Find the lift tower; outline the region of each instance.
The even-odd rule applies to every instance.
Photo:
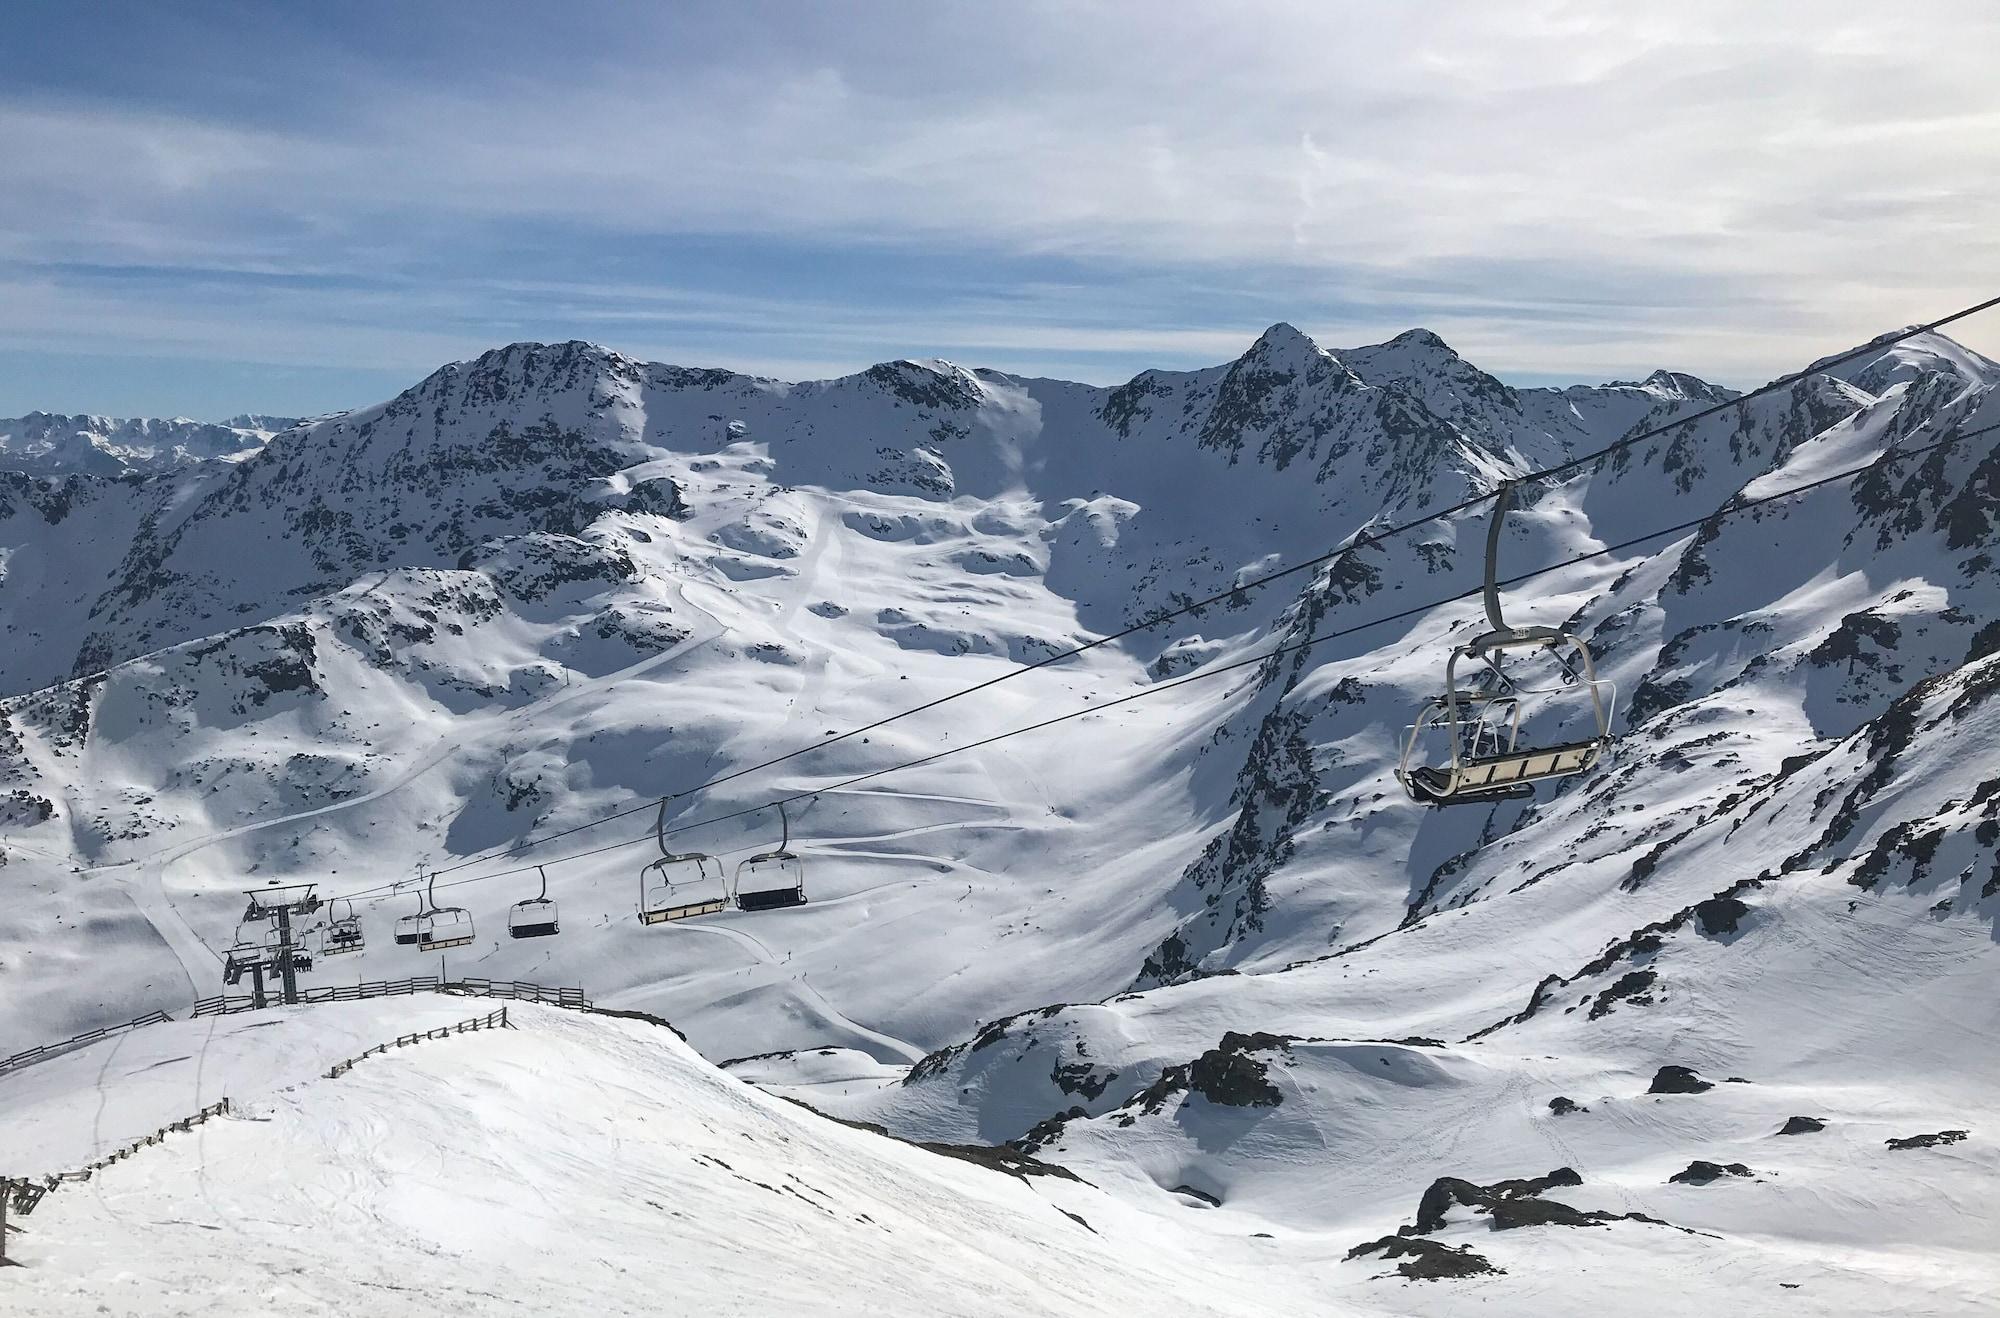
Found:
[[[276,973],[285,1005],[298,1003],[297,972],[311,970],[312,955],[294,941],[293,916],[308,916],[319,911],[323,904],[314,891],[316,884],[271,885],[246,892],[248,902],[240,929],[275,922],[275,926],[254,943],[241,936],[225,961],[225,984],[237,984],[245,973],[253,977],[253,1000],[260,1007],[266,1004],[266,973]]]

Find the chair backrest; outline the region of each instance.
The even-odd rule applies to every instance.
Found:
[[[428,944],[470,937],[473,932],[473,922],[470,912],[463,908],[449,907],[432,911],[421,935],[421,942]]]
[[[510,908],[509,919],[511,925],[536,925],[552,923],[557,920],[557,905],[554,900],[546,898],[530,898],[517,903]]]
[[[736,872],[736,888],[739,895],[746,891],[778,891],[803,887],[803,863],[799,857],[788,852],[775,852],[751,857],[740,864]]]

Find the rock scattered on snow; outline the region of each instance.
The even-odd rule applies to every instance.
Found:
[[[1419,1237],[1387,1236],[1354,1247],[1346,1256],[1347,1260],[1378,1254],[1385,1260],[1399,1260],[1395,1271],[1405,1278],[1415,1280],[1438,1280],[1483,1275],[1504,1275],[1504,1271],[1466,1246],[1455,1247]]]
[[[1442,1228],[1452,1207],[1456,1205],[1491,1211],[1507,1200],[1536,1197],[1553,1187],[1582,1185],[1582,1178],[1573,1168],[1563,1167],[1538,1177],[1503,1180],[1486,1186],[1456,1177],[1437,1178],[1420,1199],[1414,1230],[1419,1234],[1429,1234]]]
[[[1948,1145],[1960,1142],[1968,1137],[1970,1131],[1959,1129],[1899,1138],[1891,1138],[1884,1142],[1890,1150],[1903,1150]]]
[[[1695,1094],[1705,1092],[1713,1087],[1712,1082],[1701,1079],[1695,1071],[1688,1067],[1670,1064],[1659,1068],[1648,1090],[1647,1094]]]

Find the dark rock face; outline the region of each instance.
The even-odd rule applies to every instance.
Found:
[[[1080,1106],[1073,1106],[1065,1111],[1045,1118],[1038,1122],[1022,1136],[1009,1142],[1009,1147],[1025,1155],[1034,1155],[1060,1138],[1069,1121],[1088,1119],[1087,1110]]]
[[[692,512],[685,502],[679,485],[669,477],[661,476],[635,482],[620,505],[627,511],[662,516],[680,520],[691,516]]]
[[[1094,1100],[1101,1096],[1109,1084],[1117,1078],[1118,1072],[1114,1070],[1100,1071],[1088,1062],[1077,1062],[1067,1065],[1056,1064],[1051,1073],[1051,1081],[1066,1094],[1080,1094],[1087,1100]]]
[[[1456,1177],[1440,1177],[1425,1191],[1418,1206],[1415,1230],[1418,1234],[1429,1234],[1443,1228],[1450,1209],[1456,1205],[1493,1211],[1496,1205],[1506,1200],[1535,1197],[1551,1187],[1582,1185],[1582,1178],[1574,1169],[1563,1167],[1539,1177],[1504,1180],[1485,1187]]]
[[[1467,1247],[1454,1247],[1419,1237],[1387,1236],[1354,1247],[1346,1256],[1347,1260],[1378,1254],[1385,1260],[1399,1260],[1395,1271],[1405,1278],[1416,1280],[1439,1280],[1482,1275],[1504,1275],[1504,1271]]]
[[[1188,1074],[1190,1088],[1213,1103],[1225,1106],[1276,1107],[1282,1102],[1282,1094],[1268,1079],[1267,1064],[1249,1053],[1279,1049],[1289,1051],[1291,1041],[1281,1036],[1260,1032],[1245,1034],[1232,1031],[1225,1034],[1218,1048],[1209,1050],[1190,1064]]]
[[[1748,905],[1733,897],[1715,897],[1696,904],[1694,908],[1694,914],[1698,927],[1703,934],[1710,936],[1732,934],[1738,931],[1739,923],[1749,910]]]
[[[1892,1138],[1884,1141],[1890,1150],[1905,1150],[1954,1144],[1964,1140],[1970,1135],[1968,1130],[1947,1130],[1934,1133],[1898,1138]]]
[[[1453,1205],[1469,1207],[1485,1215],[1490,1228],[1497,1231],[1539,1226],[1591,1227],[1619,1221],[1634,1221],[1667,1227],[1673,1225],[1637,1212],[1620,1214],[1599,1210],[1584,1210],[1540,1196],[1551,1187],[1582,1185],[1582,1179],[1573,1169],[1564,1167],[1539,1177],[1505,1180],[1485,1186],[1454,1177],[1440,1178],[1429,1187],[1419,1203],[1416,1224],[1399,1228],[1399,1238],[1424,1237],[1444,1228]],[[1370,1247],[1357,1247],[1356,1254]]]
[[[901,360],[893,362],[879,363],[864,372],[863,378],[891,397],[920,410],[946,413],[963,411],[977,406],[981,397],[977,382],[964,373],[944,370],[918,362]]]
[[[1176,1095],[1192,1092],[1221,1107],[1276,1107],[1284,1097],[1268,1077],[1268,1062],[1248,1054],[1276,1050],[1290,1051],[1292,1038],[1261,1032],[1246,1033],[1226,1032],[1219,1045],[1189,1063],[1164,1067],[1159,1077],[1120,1108],[1116,1119],[1119,1126],[1132,1126],[1140,1115],[1151,1115],[1163,1110]]]
[[[1702,1079],[1690,1068],[1677,1065],[1667,1065],[1659,1068],[1647,1092],[1651,1094],[1695,1094],[1705,1092],[1713,1087],[1712,1083]]]
[[[1559,1096],[1550,1100],[1548,1106],[1552,1115],[1560,1117],[1579,1112],[1589,1112],[1590,1108],[1578,1104],[1565,1096]]]
[[[1600,994],[1589,1010],[1588,1018],[1594,1020],[1610,1012],[1621,1000],[1639,1006],[1650,1005],[1654,1000],[1650,992],[1657,980],[1657,973],[1649,968],[1627,972]]]
[[[1820,1132],[1825,1129],[1825,1122],[1820,1119],[1803,1116],[1791,1116],[1777,1133],[1778,1135],[1789,1136]]]
[[[1720,1164],[1703,1160],[1694,1160],[1685,1169],[1669,1177],[1669,1183],[1701,1185],[1706,1185],[1725,1176],[1736,1177],[1747,1177],[1752,1175],[1751,1169],[1740,1163]]]
[[[1011,1145],[993,1146],[939,1142],[913,1141],[915,1147],[1008,1174],[1024,1180],[1033,1176],[1045,1176],[1059,1179],[1082,1182],[1082,1178],[1067,1168],[1045,1162],[1019,1151]]]
[[[1220,1198],[1184,1183],[1174,1187],[1172,1192],[1190,1197],[1212,1206],[1220,1206],[1222,1202]]]
[[[1586,1227],[1617,1216],[1597,1210],[1580,1210],[1558,1201],[1535,1198],[1500,1199],[1490,1210],[1490,1221],[1493,1230],[1507,1230],[1538,1226]]]
[[[1183,883],[1202,895],[1203,911],[1186,927],[1168,935],[1144,963],[1135,982],[1139,987],[1185,981],[1199,975],[1199,960],[1210,945],[1220,945],[1260,929],[1271,902],[1264,880],[1292,859],[1295,835],[1312,812],[1319,790],[1311,746],[1303,734],[1311,719],[1303,710],[1274,708],[1261,723],[1232,797],[1240,812],[1233,826],[1215,837],[1183,872]]]

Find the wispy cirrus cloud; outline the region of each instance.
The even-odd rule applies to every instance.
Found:
[[[2000,285],[2000,109],[1987,75],[2000,15],[1985,3],[1936,3],[1920,25],[1873,4],[1682,5],[1669,12],[1540,0],[1524,4],[1021,5],[995,12],[956,6],[698,6],[557,14],[523,5],[352,7],[310,15],[232,6],[146,11],[89,60],[38,59],[64,32],[53,10],[0,54],[0,280],[0,353],[178,356],[191,362],[282,365],[415,374],[508,337],[597,337],[629,351],[796,375],[850,369],[887,355],[938,352],[1015,369],[1102,379],[1221,358],[1270,320],[1287,318],[1337,344],[1427,323],[1484,366],[1518,378],[1601,377],[1671,364],[1742,383]],[[65,404],[18,397],[35,382],[0,375],[0,400]],[[216,399],[214,410],[282,406],[278,398]],[[1973,326],[1969,342],[2000,347],[2000,329]]]

